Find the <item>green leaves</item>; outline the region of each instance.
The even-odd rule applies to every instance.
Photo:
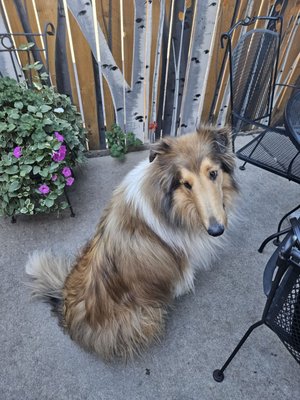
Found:
[[[40,169],[39,174],[40,176],[45,178],[46,177],[48,176],[49,172],[49,168],[42,168],[44,169]]]
[[[42,64],[38,61],[36,62],[35,62],[31,64],[27,64],[22,68],[24,71],[33,70],[39,71],[40,70],[43,68],[43,64]],[[27,49],[28,48],[24,49],[27,50]]]
[[[45,104],[41,106],[40,109],[41,113],[45,113],[51,110],[53,108],[50,106]]]
[[[20,181],[16,180],[12,182],[11,182],[8,187],[8,192],[14,192],[18,190],[21,186],[21,185]]]
[[[7,112],[9,118],[14,120],[18,120],[20,117],[19,110],[17,109],[8,109]]]
[[[54,200],[53,200],[49,198],[48,197],[45,201],[45,203],[46,207],[51,208],[54,204]]]
[[[8,126],[8,124],[4,122],[0,122],[0,133],[7,130]]]
[[[34,87],[38,90],[42,90],[43,86],[40,82],[34,81],[33,82]]]
[[[53,123],[53,122],[50,118],[47,118],[43,119],[43,124],[46,125],[52,125]]]
[[[7,132],[9,132],[9,133],[15,130],[16,126],[15,124],[11,123],[9,124],[8,124],[7,128]]]
[[[139,146],[143,143],[135,137],[134,133],[130,132],[125,134],[119,126],[115,124],[113,124],[110,131],[106,131],[106,137],[111,156],[116,158],[123,159],[128,150],[129,147],[135,146]]]
[[[24,106],[22,102],[20,101],[18,101],[14,103],[14,107],[20,110],[22,110]]]
[[[64,167],[73,167],[84,159],[83,155],[85,140],[85,135],[80,116],[68,97],[57,93],[53,88],[45,86],[38,82],[38,90],[30,89],[23,83],[17,83],[14,79],[7,78],[0,78],[0,215],[27,214],[33,214],[39,212],[47,212],[67,208],[68,204],[62,200],[67,179],[61,174]],[[62,144],[66,147],[66,154],[64,159],[56,162],[52,159],[54,153],[59,151]],[[38,63],[26,66],[27,70],[31,69],[38,70],[43,67]],[[49,188],[49,193],[43,193],[38,189],[43,185]],[[56,131],[62,135],[64,142],[58,141],[54,133]],[[17,146],[21,147],[20,157],[14,150]],[[48,79],[44,74],[42,78]]]
[[[20,168],[20,176],[24,177],[30,173],[32,170],[34,168],[30,165],[21,165]]]
[[[33,46],[34,48],[35,43],[31,42],[27,42],[29,43],[21,44],[18,49],[20,50],[24,50],[23,51],[31,49]]]
[[[6,173],[12,175],[14,175],[18,173],[19,169],[17,165],[13,165],[7,168],[6,169]]]
[[[40,172],[41,167],[37,165],[36,164],[33,168],[33,174],[36,175]]]
[[[30,105],[28,105],[27,108],[28,112],[36,113],[37,111],[37,107]]]

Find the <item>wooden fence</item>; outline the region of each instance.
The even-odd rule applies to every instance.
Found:
[[[282,15],[284,19],[278,78],[279,83],[297,84],[300,74],[300,0],[226,0],[220,1],[202,0],[1,0],[1,12],[0,25],[1,33],[42,32],[45,24],[50,21],[54,26],[56,34],[48,37],[48,58],[51,81],[59,91],[69,94],[81,111],[87,129],[90,149],[105,148],[105,131],[115,122],[128,132],[132,131],[143,141],[153,140],[163,134],[180,135],[194,130],[199,122],[212,122],[221,126],[228,121],[229,94],[228,89],[228,62],[225,51],[220,45],[220,35],[229,29],[234,22],[247,16],[264,15]],[[280,120],[291,89],[278,86],[275,95],[274,119]],[[10,60],[0,52],[0,73],[14,75],[9,65]],[[25,42],[21,36],[15,39],[16,48]],[[36,37],[36,45],[43,47],[42,37]],[[255,27],[262,27],[261,22],[257,22]],[[20,64],[26,62],[19,57]],[[46,61],[42,54],[42,61]]]

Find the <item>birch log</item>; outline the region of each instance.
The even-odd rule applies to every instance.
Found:
[[[133,131],[139,139],[144,140],[144,119],[145,110],[144,95],[145,85],[143,85],[145,70],[151,66],[145,63],[149,62],[148,52],[151,45],[152,29],[151,30],[152,12],[152,1],[148,0],[145,1],[135,0],[134,43],[134,48],[131,86],[125,81],[125,77],[117,66],[101,28],[98,22],[98,28],[102,68],[102,73],[108,84],[114,106],[116,118],[116,122],[124,129],[124,107],[123,90],[125,85],[126,105],[126,120],[127,130]],[[67,0],[68,6],[86,39],[95,57],[96,57],[96,47],[95,36],[93,26],[93,18],[91,2],[83,0]],[[148,27],[147,32],[145,23],[148,19]],[[144,44],[147,43],[146,49]]]
[[[205,78],[207,73],[207,69],[209,65],[210,53],[212,42],[213,33],[215,28],[215,20],[219,3],[220,1],[211,3],[204,0],[198,0],[196,8],[193,13],[197,13],[194,22],[196,25],[193,31],[191,55],[189,70],[189,75],[186,82],[185,80],[186,90],[185,99],[181,106],[181,113],[182,119],[180,122],[180,134],[191,132],[195,130],[199,122],[199,118],[201,111],[201,104],[203,104],[202,96],[205,91]]]

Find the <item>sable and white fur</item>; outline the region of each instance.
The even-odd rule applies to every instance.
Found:
[[[237,190],[233,175],[234,169],[234,157],[230,150],[229,131],[202,128],[196,133],[175,138],[166,138],[151,147],[150,160],[144,161],[129,173],[115,191],[109,204],[103,214],[94,236],[86,245],[73,265],[46,252],[32,254],[26,266],[26,271],[31,280],[32,295],[50,302],[58,315],[61,324],[74,340],[87,349],[95,352],[107,359],[117,355],[126,358],[138,353],[152,341],[160,337],[163,331],[166,310],[173,298],[193,289],[194,273],[197,268],[208,268],[221,239],[214,236],[221,235],[227,224],[227,217]]]

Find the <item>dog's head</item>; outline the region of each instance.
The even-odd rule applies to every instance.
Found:
[[[227,129],[217,130],[210,128],[200,128],[197,133],[186,135],[176,138],[166,138],[152,146],[149,159],[153,166],[151,170],[151,186],[155,188],[151,196],[159,209],[160,214],[163,214],[170,224],[195,232],[204,227],[210,236],[218,236],[222,234],[227,224],[227,212],[231,205],[234,197],[237,192],[237,187],[233,175],[235,164],[235,159],[231,149],[230,133]]]

